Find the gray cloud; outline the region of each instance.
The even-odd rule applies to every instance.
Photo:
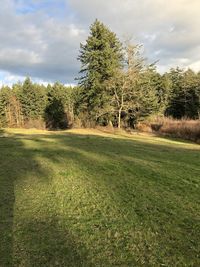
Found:
[[[167,0],[147,0],[143,1],[137,0],[127,0],[123,1],[119,0],[99,1],[95,1],[87,0],[83,1],[77,0],[70,0],[71,5],[74,7],[80,20],[89,23],[94,20],[94,17],[98,17],[111,27],[121,38],[124,34],[128,34],[134,37],[136,41],[144,44],[146,54],[149,58],[151,62],[159,58],[159,65],[162,70],[178,65],[182,67],[190,66],[192,63],[200,60],[199,48],[200,42],[200,33],[199,29],[200,25],[200,15],[199,17],[200,3],[198,0]],[[200,69],[200,65],[196,64],[196,69]]]
[[[85,33],[83,29],[79,29],[76,25],[66,19],[59,21],[58,19],[47,16],[45,13],[38,12],[34,13],[29,13],[24,15],[20,14],[16,14],[15,10],[16,6],[7,1],[3,1],[0,11],[0,34],[1,38],[0,47],[0,69],[17,75],[24,76],[30,75],[32,77],[40,78],[46,80],[53,81],[58,80],[64,82],[73,82],[75,74],[77,75],[79,66],[76,59],[78,54],[79,44],[85,37]]]
[[[26,76],[27,75],[47,81],[53,81],[57,80],[67,83],[72,83],[79,70],[79,64],[76,59],[78,55],[79,44],[86,39],[89,25],[97,18],[101,20],[106,24],[122,38],[125,35],[133,36],[133,40],[144,44],[146,54],[150,61],[154,61],[159,59],[159,69],[163,71],[170,67],[178,65],[182,67],[190,66],[200,71],[200,15],[199,17],[200,4],[199,0],[147,0],[143,1],[139,0],[111,0],[107,1],[93,0],[64,0],[54,1],[54,8],[59,1],[66,9],[58,11],[58,8],[52,12],[53,7],[46,5],[46,8],[37,8],[31,12],[26,12],[27,1],[5,0],[1,0],[0,19],[0,70],[9,72],[12,75]],[[32,1],[35,6],[43,1]],[[19,13],[22,8],[24,12]]]

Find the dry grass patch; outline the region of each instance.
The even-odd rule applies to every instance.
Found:
[[[154,118],[154,119],[145,123],[142,123],[138,125],[138,129],[141,131],[148,132],[153,132],[168,136],[184,139],[193,141],[199,143],[200,143],[200,120],[186,120],[188,119],[177,120],[169,118]]]

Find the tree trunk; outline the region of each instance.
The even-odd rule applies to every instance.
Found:
[[[118,112],[118,129],[122,128],[121,127],[121,113],[122,109],[120,108]]]
[[[108,121],[108,126],[112,128],[113,128],[113,124],[111,120]]]

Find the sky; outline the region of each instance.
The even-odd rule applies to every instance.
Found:
[[[200,0],[109,0],[105,1],[101,0],[0,0],[0,85],[10,85],[18,81],[22,81],[25,77],[29,76],[35,81],[41,83],[45,83],[58,81],[67,84],[74,84],[80,68],[80,64],[77,60],[79,52],[80,43],[84,43],[89,33],[89,27],[94,21],[97,18],[109,27],[122,40],[127,37],[131,37],[134,43],[143,44],[145,57],[147,57],[149,62],[157,61],[158,70],[162,73],[173,67],[179,66],[183,68],[191,68],[196,71],[200,71]]]

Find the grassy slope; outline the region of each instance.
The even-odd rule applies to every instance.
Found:
[[[198,145],[145,136],[114,136],[94,131],[77,131],[52,133],[36,131],[11,130],[5,139],[0,137],[0,266],[49,266],[180,266],[200,266],[200,223],[200,196],[200,150]]]

